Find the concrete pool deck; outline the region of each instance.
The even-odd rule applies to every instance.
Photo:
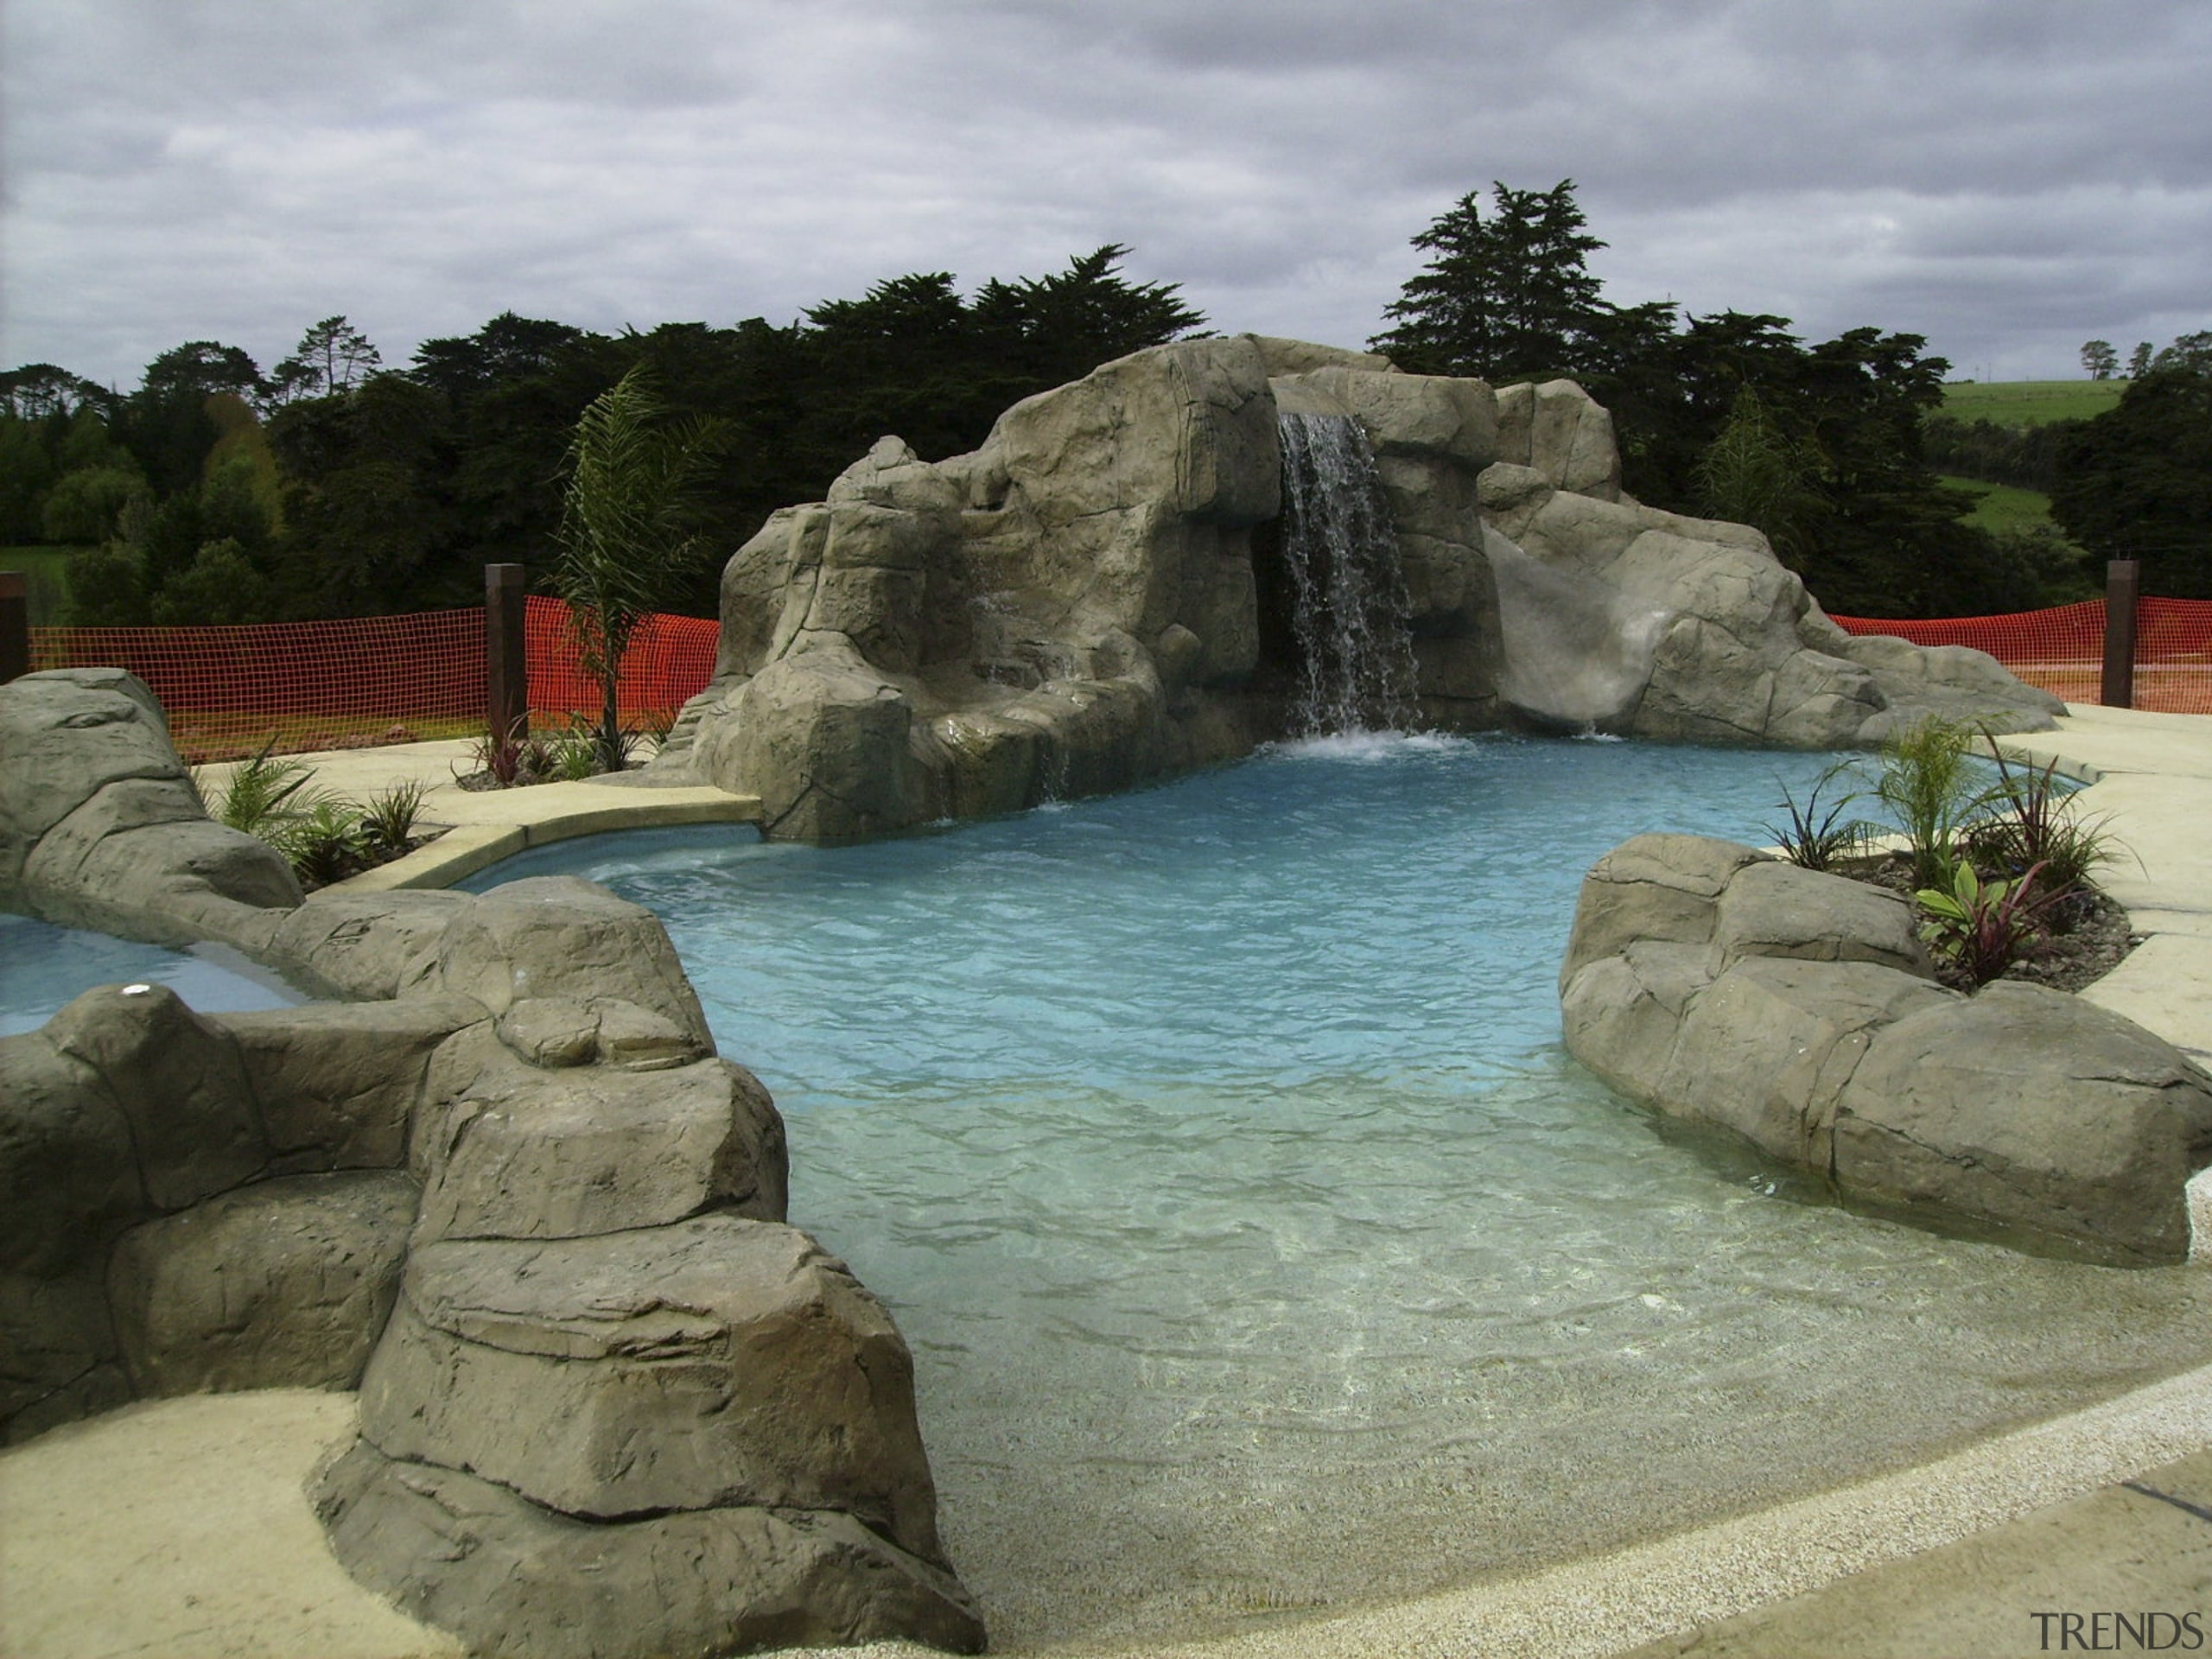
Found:
[[[2212,1363],[2082,1411],[1979,1441],[1939,1460],[1630,1548],[1435,1596],[1145,1652],[1208,1659],[1343,1659],[1371,1655],[1864,1656],[2007,1655],[2115,1649],[2114,1611],[2212,1630]],[[150,1402],[56,1431],[0,1456],[0,1650],[11,1656],[323,1655],[394,1659],[456,1653],[452,1639],[405,1620],[336,1570],[301,1492],[310,1468],[352,1433],[351,1396],[280,1392]],[[2091,994],[2202,1058],[2212,1058],[2212,719],[2084,708],[2057,733],[2005,742],[2096,782],[2089,801],[2135,855],[2104,873],[2147,941]],[[655,811],[740,812],[735,796],[692,805],[687,791],[574,784],[472,797],[451,786],[451,772],[467,746],[432,744],[334,756],[317,781],[358,799],[405,774],[435,784],[425,820],[521,830],[525,845],[595,829],[709,820]],[[822,1653],[922,1656],[906,1643]]]
[[[529,848],[581,836],[652,827],[712,823],[758,825],[760,800],[709,786],[671,785],[639,772],[600,779],[477,791],[461,788],[457,779],[473,766],[474,741],[448,740],[385,747],[318,752],[289,757],[314,768],[313,786],[358,803],[398,785],[415,784],[424,791],[418,824],[442,828],[445,833],[404,857],[339,884],[350,891],[446,887]],[[235,767],[219,763],[202,768],[203,786],[213,795]]]

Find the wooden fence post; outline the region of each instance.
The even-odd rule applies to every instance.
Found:
[[[30,672],[29,627],[27,577],[19,571],[0,571],[0,683],[7,683]]]
[[[2137,613],[2140,575],[2140,562],[2133,558],[2108,561],[2106,626],[2100,702],[2107,707],[2133,708],[2134,662],[2137,638]]]
[[[502,740],[518,741],[527,736],[527,670],[524,623],[525,567],[519,563],[494,563],[485,566],[487,690],[487,732],[495,743]]]

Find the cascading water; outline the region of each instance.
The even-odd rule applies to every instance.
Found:
[[[1409,624],[1410,603],[1400,562],[1395,531],[1372,453],[1357,421],[1346,415],[1284,412],[1279,416],[1285,498],[1282,554],[1292,587],[1293,626],[1300,653],[1300,687],[1290,720],[1294,735],[1311,736],[1402,728],[1411,717],[1417,685]]]

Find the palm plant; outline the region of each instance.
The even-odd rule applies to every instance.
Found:
[[[716,442],[716,429],[705,422],[670,420],[641,363],[589,404],[579,419],[565,462],[567,474],[551,585],[569,607],[570,626],[585,671],[601,689],[601,709],[596,740],[602,770],[620,770],[625,754],[618,700],[621,667],[637,628],[667,599],[673,582],[701,562],[709,549],[694,520],[694,503]]]
[[[1883,744],[1874,792],[1896,818],[1907,840],[1914,887],[1948,890],[1966,852],[1965,838],[1970,827],[1984,817],[1999,792],[1996,785],[1982,780],[1964,728],[1929,717],[1891,737]]]

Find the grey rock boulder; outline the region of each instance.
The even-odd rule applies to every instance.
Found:
[[[363,893],[340,888],[321,890],[282,918],[265,957],[305,988],[336,997],[369,1001],[387,1001],[419,992],[436,972],[439,945],[447,927],[474,902],[467,894],[452,892],[396,891]]]
[[[582,1520],[536,1505],[504,1486],[449,1469],[388,1459],[361,1441],[317,1476],[311,1491],[334,1553],[357,1580],[423,1621],[460,1634],[475,1653],[510,1659],[659,1659],[669,1654],[730,1654],[798,1645],[842,1645],[905,1638],[962,1654],[983,1649],[985,1629],[966,1590],[950,1573],[836,1511],[722,1507],[613,1522]]]
[[[665,1225],[714,1209],[774,1221],[785,1216],[787,1160],[782,1123],[766,1092],[747,1071],[716,1058],[641,1073],[612,1066],[533,1067],[485,1027],[451,1038],[432,1063],[412,1141],[412,1167],[425,1186],[417,1243],[442,1238],[567,1238]]]
[[[1656,833],[1637,836],[1601,856],[1584,878],[1560,972],[1562,987],[1587,964],[1618,954],[1633,941],[1707,945],[1713,938],[1721,896],[1738,872],[1770,856],[1746,844],[1700,836]]]
[[[636,1005],[667,1020],[699,1055],[713,1052],[712,1039],[702,1008],[663,926],[651,912],[576,877],[541,877],[512,881],[483,893],[456,911],[439,937],[436,968],[427,982],[440,990],[472,998],[496,1015],[504,1015],[518,1002],[542,998],[615,999]]]
[[[1698,990],[1682,1011],[1678,1035],[1653,1071],[1635,1079],[1637,1090],[1671,1116],[1733,1131],[1777,1160],[1829,1179],[1836,1172],[1832,1135],[1839,1096],[1881,1029],[1914,1013],[1956,1004],[1961,997],[1929,980],[1864,960],[1752,956],[1738,959]]]
[[[738,1506],[845,1511],[912,1554],[941,1565],[932,1483],[914,1417],[911,1357],[881,1306],[804,1234],[777,1224],[718,1215],[656,1229],[556,1243],[454,1242],[420,1245],[410,1254],[400,1304],[363,1380],[362,1435],[387,1456],[463,1470],[507,1486],[547,1509],[609,1521],[662,1511]]]
[[[1881,888],[1802,868],[1777,859],[1749,861],[1735,871],[1716,904],[1713,931],[1713,970],[1716,974],[1748,957],[1786,957],[1820,961],[1870,963],[1931,980],[1934,969],[1925,944],[1917,934],[1914,908],[1903,896]]]
[[[75,999],[50,1019],[40,1035],[61,1053],[95,1073],[128,1123],[145,1193],[155,1208],[181,1209],[260,1175],[270,1155],[236,1044],[222,1028],[196,1014],[166,985],[100,987]]]
[[[2186,1181],[2212,1158],[2212,1081],[2174,1048],[2117,1014],[2034,983],[1997,982],[1968,1000],[1921,1008],[1879,1031],[1837,1101],[1834,1168],[1843,1190],[1866,1202],[1908,1209],[2128,1266],[2181,1262],[2190,1251]]]
[[[404,1174],[379,1171],[284,1178],[245,1186],[131,1230],[118,1241],[107,1268],[109,1298],[125,1364],[138,1396],[281,1387],[349,1389],[356,1386],[396,1296],[418,1190]]]
[[[1908,908],[1891,895],[1843,878],[1801,870],[1733,842],[1645,835],[1606,854],[1586,878],[1560,978],[1562,1029],[1570,1052],[1620,1091],[1665,1114],[1732,1131],[1776,1160],[1809,1174],[1847,1202],[1943,1230],[1967,1231],[2031,1249],[2131,1266],[2178,1262],[2190,1253],[2187,1181],[2212,1158],[2212,1080],[2177,1050],[2120,1016],[2047,988],[2001,980],[1967,999],[1936,983]]]
[[[271,1172],[283,1174],[344,1169],[393,1169],[406,1162],[408,1135],[434,1052],[450,1035],[486,1018],[481,1006],[467,998],[429,995],[381,1001],[315,1003],[296,1007],[217,1014],[205,1017],[234,1043],[268,1139]]]
[[[168,944],[214,938],[251,950],[265,946],[282,912],[301,902],[301,889],[282,855],[255,838],[209,822],[169,738],[159,706],[142,683],[116,669],[70,669],[31,673],[0,688],[0,905],[67,925],[84,925]]]

